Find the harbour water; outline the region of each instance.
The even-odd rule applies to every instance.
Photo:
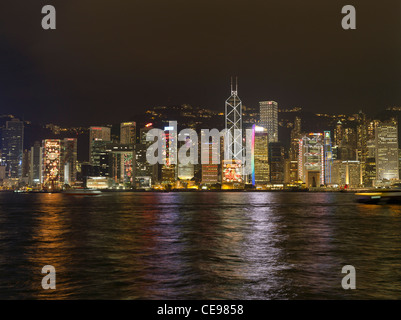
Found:
[[[354,202],[354,194],[340,193],[223,192],[161,193],[108,193],[94,197],[57,194],[19,194],[2,192],[0,196],[0,299],[401,299],[401,205],[365,205]],[[50,264],[56,268],[56,290],[44,290],[41,286],[42,277],[41,268]],[[342,269],[346,264],[356,267],[356,290],[344,290],[341,285]]]

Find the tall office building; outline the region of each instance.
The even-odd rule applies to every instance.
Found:
[[[195,177],[194,176],[195,172],[195,167],[194,163],[196,160],[197,154],[193,156],[196,158],[191,159],[191,162],[187,164],[179,163],[178,162],[177,178],[181,180],[190,180]],[[188,147],[192,147],[192,142],[188,133],[181,133],[181,131],[178,135],[179,140],[179,148],[180,148],[185,145]]]
[[[32,148],[31,146],[30,168],[29,179],[29,185],[32,186],[38,185],[42,183],[42,179],[43,157],[43,148],[37,140]]]
[[[135,145],[136,143],[136,123],[134,122],[125,122],[120,124],[120,143],[123,144]]]
[[[367,152],[365,164],[365,169],[363,172],[363,183],[365,187],[371,187],[375,186],[376,176],[376,145],[375,140],[368,140],[367,143]]]
[[[356,188],[360,187],[362,184],[362,176],[361,165],[359,161],[355,161],[353,160],[349,161],[335,160],[332,166],[332,184],[336,184],[343,187]]]
[[[367,145],[368,141],[368,123],[365,114],[360,110],[357,117],[358,122],[357,127],[357,159],[361,164],[362,175],[363,179],[363,185],[369,185],[369,180],[367,177],[366,169],[368,158],[367,159],[368,151]]]
[[[23,152],[22,163],[22,171],[21,178],[27,178],[25,179],[24,179],[26,183],[29,182],[29,178],[30,164],[30,156],[31,158],[30,150],[25,149]]]
[[[291,138],[290,145],[290,152],[289,157],[291,161],[297,161],[298,157],[299,138],[300,140],[301,138],[301,118],[297,116],[296,116],[294,120],[294,125],[292,130],[291,131],[290,140]]]
[[[278,142],[278,103],[274,101],[259,101],[260,109],[260,126],[266,128],[269,136],[269,142]]]
[[[358,152],[357,150],[357,157],[359,161],[364,162],[366,158],[367,154],[368,129],[368,122],[366,118],[366,114],[365,114],[361,111],[360,111],[357,116],[357,136],[356,140]]]
[[[43,141],[43,184],[45,188],[56,189],[60,187],[62,171],[61,164],[61,140],[57,139],[47,139]]]
[[[207,144],[207,148],[205,148],[203,152],[207,152],[207,156],[205,153],[204,158],[208,157],[210,163],[206,164],[202,164],[201,167],[202,172],[201,173],[201,183],[205,185],[210,185],[219,183],[218,182],[218,175],[219,171],[218,164],[214,164],[212,163],[213,159],[213,142],[205,142],[206,146]]]
[[[64,184],[70,185],[76,182],[77,170],[77,138],[65,138],[62,142],[62,171],[63,173],[62,180]]]
[[[352,160],[355,160],[357,156],[356,152],[358,143],[357,142],[358,137],[356,128],[348,127],[349,128],[344,128],[344,134],[343,143],[350,151],[350,155],[352,158]]]
[[[285,162],[285,177],[284,182],[292,184],[298,181],[298,160],[294,160],[286,159]]]
[[[284,183],[285,177],[285,160],[284,147],[281,143],[277,142],[269,142],[269,148],[268,146],[269,153],[269,157],[270,179],[271,184],[280,184]]]
[[[111,131],[110,127],[90,127],[89,136],[89,160],[92,165],[97,165],[94,161],[94,157],[96,156],[93,151],[94,146],[94,142],[97,141],[111,142]]]
[[[337,146],[341,146],[344,136],[344,130],[342,122],[339,120],[336,125],[335,129],[334,130],[334,144]]]
[[[359,161],[343,161],[342,163],[342,167],[345,172],[344,177],[345,175],[345,179],[344,184],[351,188],[360,187],[361,187],[362,183],[362,176],[361,165]]]
[[[289,158],[285,162],[285,183],[293,183],[298,181],[298,161],[299,145],[299,141],[302,137],[301,128],[301,117],[296,116],[294,120],[293,128],[290,135],[290,143]]]
[[[380,122],[379,120],[372,120],[367,123],[367,128],[368,140],[375,140],[375,132],[376,128]]]
[[[299,142],[299,146],[298,169],[299,179],[306,183],[306,187],[318,187],[325,183],[325,161],[324,156],[325,152],[323,134],[321,133],[311,133],[308,135],[303,137]]]
[[[24,137],[24,122],[16,119],[11,120],[13,121],[7,121],[6,126],[3,130],[2,139],[2,162],[6,167],[6,178],[21,178],[22,174],[23,145]]]
[[[238,95],[238,84],[236,81],[235,91],[231,80],[231,94],[225,103],[225,122],[226,136],[224,140],[225,157],[222,163],[222,189],[232,189],[243,188],[244,184],[243,167],[243,145],[242,122],[242,103]]]
[[[268,156],[268,149],[269,143],[267,129],[259,126],[253,125],[252,146],[252,151],[253,155],[252,160],[252,184],[256,186],[259,185],[266,185],[270,180],[270,174]]]
[[[177,121],[169,121],[169,125],[164,128],[165,134],[165,139],[166,145],[163,156],[165,164],[162,165],[162,171],[161,169],[162,178],[161,176],[162,183],[168,185],[168,184],[172,185],[176,182],[177,178],[177,157],[178,153],[177,142]]]
[[[112,143],[110,141],[96,140],[95,139],[92,143],[92,160],[91,164],[93,168],[93,169],[92,173],[96,176],[107,177],[109,177],[110,173],[110,168],[109,155],[107,150],[107,146]]]
[[[153,141],[147,141],[146,136],[148,135],[149,131],[153,129],[153,123],[149,123],[145,125],[145,127],[140,129],[139,142],[135,146],[134,156],[135,160],[135,170],[134,174],[135,180],[135,186],[138,188],[149,188],[158,181],[158,164],[152,165],[149,164],[146,158],[146,154],[149,146],[153,144]]]
[[[396,120],[390,120],[392,121],[382,122],[377,125],[375,130],[376,134],[376,178],[378,181],[389,180],[398,180],[399,178],[398,144],[398,129]]]
[[[332,149],[330,131],[324,131],[324,165],[325,183],[326,185],[331,184],[332,163],[333,159],[332,153]]]
[[[106,151],[108,162],[109,176],[113,181],[116,186],[121,187],[130,187],[134,184],[134,180],[133,176],[134,172],[134,150],[133,152],[134,146],[131,144],[124,144],[110,143],[106,145]]]
[[[238,95],[238,84],[236,81],[235,91],[231,81],[231,93],[230,97],[226,100],[225,105],[225,128],[228,133],[229,141],[225,141],[225,148],[229,149],[228,150],[229,158],[224,160],[238,160],[242,162],[243,151],[242,130],[242,103]]]

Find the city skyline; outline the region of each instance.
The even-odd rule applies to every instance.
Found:
[[[25,185],[43,190],[54,190],[81,186],[100,189],[147,189],[152,190],[169,189],[216,189],[216,185],[223,190],[254,188],[261,190],[301,188],[323,188],[329,190],[381,186],[385,186],[399,181],[400,173],[401,150],[399,142],[398,116],[383,120],[367,117],[362,111],[342,121],[335,118],[321,128],[308,133],[302,123],[309,120],[297,109],[283,111],[294,115],[286,127],[290,129],[290,136],[282,137],[279,133],[278,127],[284,127],[275,101],[260,101],[260,112],[247,120],[246,125],[242,126],[243,120],[249,116],[247,110],[243,111],[241,101],[238,96],[238,85],[231,84],[231,95],[226,101],[226,110],[222,117],[218,114],[208,115],[205,123],[211,124],[214,117],[225,124],[226,133],[217,131],[218,138],[211,136],[205,140],[199,127],[185,128],[176,120],[170,120],[159,129],[150,122],[139,127],[135,121],[119,123],[119,133],[112,133],[112,126],[89,126],[88,144],[89,162],[78,160],[78,138],[69,136],[61,138],[42,137],[42,145],[35,141],[34,145],[24,148],[24,122],[10,116],[2,131],[1,173],[0,181],[6,188]],[[182,149],[197,145],[200,140],[185,130],[191,130],[196,136],[201,132],[202,144],[210,144],[205,150],[220,154],[218,162],[210,166],[211,155],[204,154],[197,148],[191,151],[191,164],[182,163]],[[148,152],[153,157],[155,150],[151,145],[157,137],[157,163],[149,163]],[[182,110],[187,117],[192,118],[191,107],[183,105]],[[155,114],[150,112],[147,120],[151,122]],[[391,112],[400,112],[401,108],[389,108]],[[315,116],[331,117],[321,113]],[[160,143],[167,144],[160,149]],[[336,115],[341,118],[346,115]],[[200,156],[203,162],[198,162]]]

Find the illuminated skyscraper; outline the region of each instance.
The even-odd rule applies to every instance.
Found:
[[[348,187],[355,188],[360,187],[362,184],[362,175],[361,166],[359,161],[343,161],[341,167],[343,172],[344,172],[342,176],[346,179],[342,182],[342,185],[347,185]]]
[[[376,147],[375,140],[368,140],[367,143],[367,153],[365,165],[365,169],[363,175],[363,183],[365,187],[370,187],[375,186],[376,176]]]
[[[63,175],[62,179],[63,183],[69,185],[73,184],[76,180],[77,170],[77,138],[65,138],[62,142],[62,171]]]
[[[196,159],[194,159],[189,163],[187,164],[179,163],[177,173],[178,179],[183,180],[190,180],[195,177],[194,176],[195,171],[194,170],[194,163]],[[179,140],[179,146],[180,148],[185,145],[189,148],[191,146],[192,142],[188,133],[181,133],[181,131],[178,135]]]
[[[298,160],[294,160],[286,159],[285,162],[285,181],[283,182],[292,184],[295,182],[299,180],[298,175]]]
[[[292,131],[291,129],[290,154],[290,160],[293,161],[297,161],[298,157],[298,152],[299,140],[301,137],[301,118],[297,116],[296,116],[294,121],[294,125]]]
[[[331,140],[330,131],[324,131],[324,166],[325,180],[325,184],[331,184],[332,163],[333,160]]]
[[[108,164],[109,178],[111,178],[114,183],[116,187],[126,187],[130,188],[134,182],[133,178],[134,168],[134,163],[133,150],[134,146],[130,144],[124,144],[110,143],[106,145],[106,149]]]
[[[266,128],[269,136],[269,142],[278,142],[278,103],[274,101],[263,101],[259,102],[260,108],[260,126]]]
[[[379,120],[372,120],[367,123],[367,130],[368,140],[375,140],[375,129],[380,122]]]
[[[125,122],[120,124],[120,143],[122,144],[126,144],[135,145],[136,141],[136,123],[134,122]]]
[[[61,140],[55,139],[47,139],[43,141],[43,184],[45,188],[56,189],[60,187],[61,177]]]
[[[212,163],[213,153],[213,142],[206,142],[206,143],[208,147],[204,150],[205,154],[206,152],[209,153],[203,157],[208,157],[210,163],[206,164],[202,164],[201,169],[202,167],[202,179],[201,183],[205,185],[210,185],[218,183],[218,164],[214,164]]]
[[[238,160],[242,162],[243,151],[242,130],[242,103],[238,95],[238,83],[236,83],[235,91],[233,88],[233,84],[231,82],[231,96],[226,100],[225,105],[225,128],[228,133],[229,142],[225,141],[225,148],[228,148],[229,159],[225,160]]]
[[[222,189],[235,189],[244,187],[243,166],[243,145],[242,122],[242,103],[238,95],[238,85],[236,81],[235,91],[231,80],[231,94],[225,103],[225,122],[226,136],[224,140],[225,158],[222,162]]]
[[[396,120],[392,120],[387,122],[382,122],[377,125],[375,130],[376,134],[376,178],[378,181],[389,180],[398,180],[399,178],[398,144],[398,129]]]
[[[358,137],[356,128],[348,127],[349,128],[344,128],[344,132],[343,143],[348,150],[348,156],[350,158],[345,160],[355,160],[357,157],[357,141]]]
[[[2,137],[2,157],[1,159],[4,166],[5,164],[6,176],[8,178],[21,178],[22,174],[23,143],[24,139],[24,122],[16,119],[11,120],[13,121],[7,121],[6,126],[3,130]]]
[[[22,162],[22,173],[21,178],[22,178],[26,181],[24,182],[29,182],[29,171],[31,154],[30,155],[30,150],[25,149],[23,153]],[[28,179],[24,179],[24,178],[28,178]]]
[[[343,126],[341,121],[339,120],[336,125],[334,132],[334,144],[337,146],[341,146],[344,136],[344,131]]]
[[[104,141],[99,139],[95,139],[97,140],[92,141],[92,160],[91,164],[93,168],[93,172],[92,173],[96,176],[108,177],[110,172],[109,168],[110,164],[110,162],[108,157],[107,146],[112,142],[108,141]]]
[[[40,144],[40,142],[35,142],[33,147],[31,147],[30,167],[29,180],[29,185],[33,186],[43,183],[42,179],[43,157],[43,148]]]
[[[290,142],[289,159],[285,160],[286,165],[285,170],[285,183],[293,183],[298,181],[298,161],[299,145],[299,141],[302,137],[301,130],[301,117],[296,116],[294,120],[294,124],[291,133],[290,138],[291,138]]]
[[[253,125],[253,144],[252,148],[253,152],[252,182],[253,185],[266,185],[270,180],[270,174],[268,158],[268,147],[269,143],[267,129],[259,126]]]
[[[284,146],[279,142],[269,142],[269,160],[270,178],[270,182],[274,184],[280,184],[284,183],[285,177],[285,161]]]
[[[89,152],[90,150],[89,157],[90,163],[95,166],[100,164],[98,163],[97,163],[95,159],[96,155],[94,151],[95,145],[94,147],[94,142],[97,141],[111,142],[111,131],[110,127],[90,127],[89,138]]]
[[[357,119],[358,119],[357,130],[357,159],[361,164],[362,175],[363,179],[363,184],[367,186],[370,183],[368,177],[366,170],[368,159],[367,154],[368,156],[368,150],[367,146],[368,140],[368,123],[366,119],[366,115],[361,111],[359,111]]]
[[[152,184],[155,184],[158,179],[158,164],[152,165],[149,164],[146,158],[146,154],[149,147],[154,142],[150,141],[146,141],[146,137],[150,130],[154,128],[152,123],[148,123],[145,127],[140,129],[139,139],[139,143],[135,145],[135,179],[137,188],[150,188]]]
[[[308,135],[303,137],[299,142],[299,146],[298,169],[299,179],[306,183],[306,187],[318,187],[325,183],[325,174],[324,170],[325,166],[324,153],[324,142],[322,133],[311,133]]]
[[[359,161],[351,160],[349,161],[335,160],[332,165],[332,184],[336,184],[342,187],[355,188],[361,187],[362,183],[362,174],[361,165]]]
[[[177,157],[178,153],[177,148],[177,121],[169,121],[169,125],[164,128],[166,140],[165,138],[166,147],[163,156],[165,164],[162,165],[162,177],[161,179],[163,184],[170,185],[174,184],[177,179]]]

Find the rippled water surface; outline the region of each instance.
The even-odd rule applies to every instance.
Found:
[[[352,194],[326,193],[108,193],[98,197],[77,197],[60,194],[15,194],[2,192],[0,196],[0,299],[320,299],[401,299],[401,206],[362,205],[354,202]],[[42,290],[41,285],[43,265],[54,265],[57,273],[57,290]],[[343,265],[353,265],[356,269],[356,290],[343,290],[341,284]]]

